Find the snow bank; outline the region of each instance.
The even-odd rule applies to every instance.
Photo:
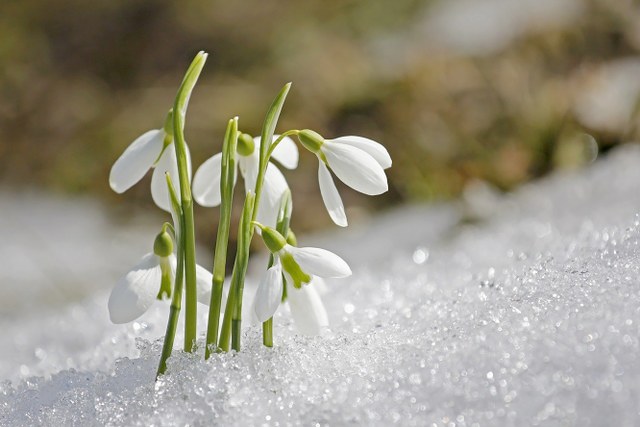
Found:
[[[216,355],[206,363],[198,356],[176,353],[163,380],[153,383],[166,317],[166,306],[157,305],[137,323],[121,326],[108,325],[105,291],[98,291],[85,301],[60,308],[0,318],[10,346],[20,342],[23,360],[11,357],[11,350],[1,350],[0,371],[6,380],[0,386],[0,425],[279,425],[298,424],[427,425],[468,426],[497,425],[637,425],[640,420],[640,218],[640,148],[629,145],[596,162],[589,170],[555,175],[496,201],[497,215],[474,222],[460,222],[459,206],[412,207],[389,213],[364,229],[351,231],[326,247],[338,250],[354,264],[354,278],[330,283],[324,298],[332,326],[323,337],[308,338],[296,335],[285,310],[275,317],[275,349],[262,348],[258,327],[246,329],[243,353]],[[303,239],[302,243],[330,241],[326,236]]]

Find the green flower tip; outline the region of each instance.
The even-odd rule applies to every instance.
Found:
[[[283,249],[287,243],[286,239],[276,230],[270,227],[260,224],[259,222],[253,221],[252,224],[260,228],[262,232],[262,238],[265,244],[269,250],[273,253],[277,253]]]
[[[254,152],[255,144],[253,138],[249,135],[245,133],[241,133],[238,138],[237,151],[240,155],[245,156],[245,157],[250,155]]]
[[[319,153],[320,149],[324,142],[324,138],[316,132],[308,129],[304,129],[299,132],[297,136],[301,144],[308,150],[313,153]]]
[[[153,249],[155,254],[159,257],[164,258],[168,257],[173,251],[173,241],[170,235],[163,226],[163,230],[156,236]]]
[[[193,61],[194,65],[196,63],[203,63],[207,60],[208,56],[208,53],[204,51],[200,50],[196,55]]]

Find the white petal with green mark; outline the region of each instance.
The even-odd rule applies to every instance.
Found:
[[[352,271],[346,262],[339,256],[327,250],[313,247],[304,247],[300,248],[288,245],[283,250],[290,253],[301,268],[305,273],[326,278],[343,278],[351,275]]]

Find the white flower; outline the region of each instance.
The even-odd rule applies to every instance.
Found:
[[[292,315],[304,333],[309,333],[326,325],[326,312],[316,291],[310,291],[307,284],[311,283],[314,277],[333,278],[342,278],[352,275],[351,270],[346,262],[336,254],[323,249],[312,247],[296,247],[286,243],[283,236],[272,228],[257,224],[262,229],[262,237],[266,245],[273,254],[275,259],[274,264],[267,272],[257,289],[254,301],[254,308],[257,319],[262,322],[272,317],[279,305],[282,297],[283,287],[283,273],[287,281]]]
[[[339,226],[346,227],[348,223],[341,198],[330,174],[329,169],[344,183],[355,190],[368,195],[376,195],[384,193],[389,189],[384,169],[391,167],[392,161],[386,149],[380,144],[367,138],[356,136],[347,136],[326,140],[315,132],[308,130],[302,130],[298,136],[302,144],[312,152],[316,154],[319,160],[318,178],[323,201],[332,220]]]
[[[134,320],[146,312],[156,299],[166,298],[170,296],[160,290],[164,272],[168,276],[169,286],[173,286],[176,267],[176,258],[174,254],[164,257],[158,256],[153,253],[148,253],[124,276],[117,283],[109,296],[108,307],[111,321],[117,324],[126,323]],[[202,267],[196,264],[196,276],[198,301],[204,304],[209,304],[212,274]]]
[[[170,211],[170,201],[165,176],[165,172],[169,173],[178,195],[180,194],[180,186],[175,148],[171,136],[164,129],[157,129],[148,131],[136,139],[123,153],[116,161],[112,167],[109,179],[110,186],[116,193],[122,193],[127,190],[142,179],[149,169],[154,168],[151,184],[151,191],[152,197],[157,206],[166,211]],[[189,177],[191,174],[191,162],[188,147],[187,149],[187,161]]]
[[[304,285],[299,289],[292,286],[287,287],[287,297],[286,301],[290,309],[291,315],[298,330],[305,335],[318,335],[324,327],[328,326],[328,316],[319,294],[319,289],[324,283],[320,277],[315,276],[308,285]],[[282,298],[284,285],[282,269],[278,261],[274,266],[269,269],[263,278],[254,297],[253,308],[256,319],[263,322],[272,317],[276,312]]]
[[[192,189],[194,198],[201,206],[211,207],[219,205],[221,201],[220,184],[222,168],[222,153],[218,153],[204,162],[195,173]],[[275,226],[278,211],[282,195],[289,187],[282,173],[274,164],[269,163],[265,173],[264,182],[257,217],[260,222],[271,226]],[[260,137],[246,139],[243,134],[238,140],[238,148],[237,165],[244,179],[245,191],[254,191],[259,165]],[[296,144],[289,137],[284,137],[271,156],[287,169],[293,169],[297,167],[298,161],[298,152]],[[279,136],[275,135],[274,140]]]

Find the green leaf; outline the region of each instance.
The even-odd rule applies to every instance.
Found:
[[[260,159],[260,165],[263,166],[267,159],[265,158],[272,141],[280,114],[291,86],[291,82],[288,82],[278,94],[272,103],[266,115],[262,130],[261,136]]]

